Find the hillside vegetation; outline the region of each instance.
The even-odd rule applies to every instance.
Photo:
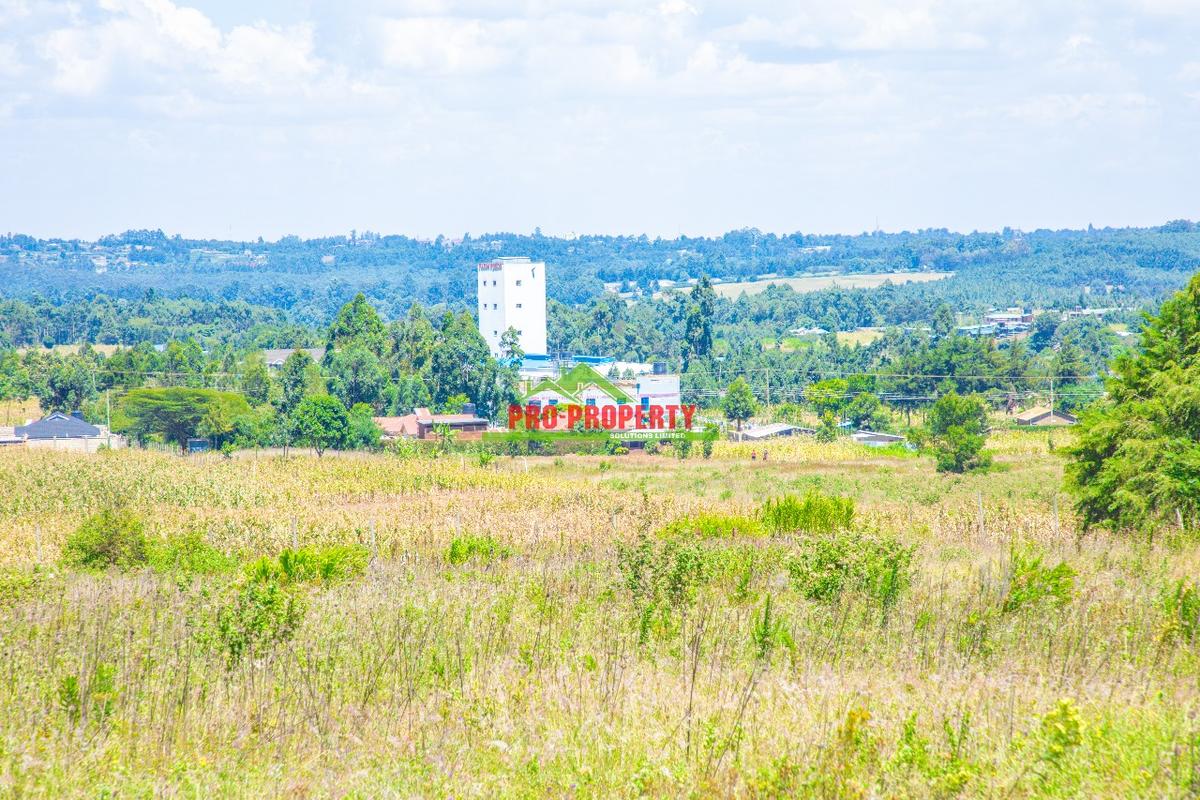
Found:
[[[485,459],[468,453],[413,460],[385,454],[281,458],[181,457],[133,450],[89,456],[7,450],[0,459],[0,640],[5,664],[0,702],[0,785],[12,796],[357,796],[1193,797],[1200,788],[1200,598],[1200,548],[1193,532],[1166,528],[1152,538],[1081,532],[1060,487],[1067,433],[993,435],[988,472],[938,475],[930,458],[801,440],[770,444],[770,461],[749,461],[750,445],[718,444],[711,461],[653,456]]]

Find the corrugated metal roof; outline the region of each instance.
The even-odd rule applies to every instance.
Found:
[[[100,429],[80,419],[58,412],[54,412],[43,419],[24,426],[17,426],[14,431],[15,436],[32,439],[82,438],[95,437],[101,434]]]

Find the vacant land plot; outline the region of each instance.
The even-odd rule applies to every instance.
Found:
[[[1043,434],[1002,433],[991,440],[997,464],[987,475],[939,476],[925,457],[803,440],[771,442],[769,463],[749,458],[761,445],[718,444],[712,460],[648,456],[485,459],[468,454],[418,460],[379,456],[238,460],[120,451],[93,456],[19,451],[0,452],[0,646],[4,655],[0,713],[0,782],[12,796],[787,797],[1191,797],[1200,783],[1200,633],[1196,621],[1200,548],[1192,534],[1160,530],[1152,539],[1079,532],[1059,485],[1063,465]]]
[[[953,276],[951,272],[893,272],[781,278],[775,278],[767,280],[717,284],[713,287],[719,295],[730,298],[735,298],[744,293],[751,295],[759,293],[772,285],[786,285],[798,292],[812,292],[837,286],[843,288],[876,288],[887,282],[895,284],[936,281]]]

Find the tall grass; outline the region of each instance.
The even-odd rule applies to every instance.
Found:
[[[0,576],[0,786],[12,796],[899,797],[1190,797],[1200,788],[1200,660],[1194,619],[1200,546],[1184,534],[1131,541],[1095,532],[1079,538],[1068,507],[1046,491],[1060,467],[1053,454],[1023,455],[1009,472],[947,480],[918,459],[885,460],[861,469],[838,460],[756,465],[636,457],[601,474],[587,457],[524,462],[502,456],[484,469],[471,460],[303,459],[236,462],[189,460],[130,452],[94,457],[17,453],[0,464],[0,509],[6,545]],[[145,537],[146,563],[87,568],[61,565],[66,541],[104,504],[92,494],[118,481]],[[774,536],[749,535],[712,521],[734,518],[772,529]],[[697,479],[714,487],[708,495],[673,490]],[[776,500],[770,524],[758,491]],[[823,498],[802,511],[815,481]]]

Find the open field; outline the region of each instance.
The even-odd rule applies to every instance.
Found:
[[[12,796],[783,797],[1194,797],[1200,789],[1200,651],[1190,605],[1171,604],[1182,579],[1200,574],[1200,546],[1190,534],[1162,530],[1152,540],[1078,531],[1060,486],[1062,465],[1044,433],[1000,433],[991,442],[998,466],[984,475],[938,476],[927,458],[802,440],[772,442],[769,463],[749,462],[750,445],[719,443],[712,460],[679,461],[667,456],[500,458],[483,467],[469,454],[422,461],[366,455],[228,460],[126,451],[87,456],[24,451],[0,452],[0,630],[4,687],[0,695],[0,787]],[[170,555],[140,567],[93,572],[59,566],[64,544],[88,514],[115,502],[143,521],[149,542]],[[826,530],[768,530],[755,518],[767,498],[813,492],[854,498],[854,516]],[[270,577],[291,562],[280,551],[357,544],[360,567],[305,580]]]
[[[887,282],[897,284],[935,281],[950,277],[953,273],[947,272],[895,272],[891,273],[871,273],[782,278],[775,278],[766,280],[716,284],[714,288],[719,295],[730,298],[735,298],[744,293],[748,295],[758,294],[771,285],[786,285],[798,292],[812,292],[834,287],[849,288],[876,288]]]

